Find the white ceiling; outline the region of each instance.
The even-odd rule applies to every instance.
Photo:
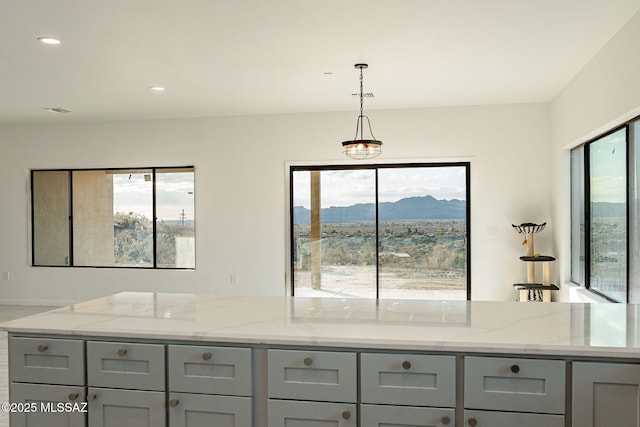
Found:
[[[358,71],[352,66],[359,61],[370,64],[364,75],[364,92],[373,92],[376,98],[366,98],[364,110],[550,101],[640,8],[640,0],[188,0],[3,0],[0,4],[0,123],[34,123],[331,111],[358,111]],[[61,38],[62,45],[48,46],[36,41],[41,35]],[[44,111],[45,107],[64,107],[74,112],[62,115]],[[163,94],[149,91],[152,84],[167,87]]]

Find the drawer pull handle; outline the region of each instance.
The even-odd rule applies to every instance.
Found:
[[[411,369],[411,362],[407,361],[403,361],[402,364],[402,368],[406,370]]]
[[[68,399],[71,401],[75,401],[77,399],[78,395],[78,393],[74,392],[73,392],[68,395]]]
[[[95,401],[97,397],[97,395],[92,393],[87,395],[87,400],[90,401]]]
[[[512,373],[516,374],[520,372],[520,368],[519,365],[515,364],[511,366],[510,369]]]
[[[127,350],[123,348],[121,348],[117,350],[117,354],[119,357],[123,357],[127,354]]]
[[[179,400],[175,399],[171,399],[169,403],[170,407],[173,408],[177,407],[179,402]]]
[[[351,414],[350,411],[343,411],[341,415],[343,419],[348,420],[351,418]]]
[[[48,346],[44,344],[41,344],[37,346],[37,347],[38,352],[42,352],[41,353],[46,351],[48,347]]]
[[[478,421],[474,418],[469,418],[468,421],[469,426],[473,427],[478,425]]]
[[[212,356],[212,353],[210,352],[206,352],[202,354],[202,359],[206,361],[210,360]]]
[[[305,358],[303,362],[305,366],[311,366],[313,362],[313,361],[311,357],[306,357],[308,358]]]
[[[443,416],[441,419],[442,424],[444,425],[448,425],[450,424],[451,420],[449,416]]]

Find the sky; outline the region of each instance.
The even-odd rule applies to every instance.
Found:
[[[626,130],[622,129],[616,132],[590,144],[589,148],[590,152],[590,180],[591,202],[597,202],[622,203],[626,202],[627,187],[626,180]]]
[[[156,184],[157,218],[164,220],[180,220],[182,211],[184,208],[185,220],[194,220],[194,181],[192,172],[168,173],[157,173],[156,175],[157,180]],[[145,180],[146,173],[113,174],[114,186],[114,212],[134,212],[145,216],[150,219],[153,215],[152,208],[152,180]],[[147,174],[151,176],[151,170]]]
[[[449,200],[453,199],[466,200],[466,171],[464,167],[458,166],[449,166],[445,167],[389,168],[379,168],[379,202],[394,202],[403,198],[430,195],[437,199]],[[370,169],[346,170],[325,170],[321,172],[321,202],[323,207],[338,206],[349,206],[359,203],[375,203],[375,171]],[[294,188],[293,205],[310,208],[310,171],[295,171],[293,180]]]

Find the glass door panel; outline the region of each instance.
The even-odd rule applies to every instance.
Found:
[[[378,172],[379,222],[379,298],[467,300],[467,239],[466,168],[462,166],[380,168]]]
[[[301,170],[292,172],[293,222],[292,251],[294,294],[298,296],[331,296],[376,298],[376,246],[375,169],[347,169],[342,170]]]

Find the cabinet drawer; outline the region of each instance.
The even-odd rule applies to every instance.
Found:
[[[180,393],[169,393],[169,426],[174,427],[218,426],[231,427],[247,427],[253,425],[252,410],[252,399],[248,397],[226,396],[203,395]]]
[[[241,348],[170,345],[168,349],[169,390],[179,392],[228,395],[239,396],[252,396],[252,365],[251,348]]]
[[[268,405],[268,427],[309,427],[313,426],[340,427],[355,427],[358,425],[356,408],[356,404],[317,402],[289,401],[284,400],[269,400]]]
[[[9,337],[9,360],[11,376],[10,380],[16,382],[27,382],[68,385],[84,385],[84,342],[79,340]]]
[[[276,398],[302,400],[311,400],[335,402],[357,402],[357,362],[356,353],[285,350],[268,350],[268,394],[270,398]]]
[[[463,426],[490,427],[565,427],[565,417],[561,415],[533,414],[484,411],[465,410],[464,413],[465,416]]]
[[[523,412],[532,412],[554,414],[565,414],[565,395],[566,365],[564,361],[527,359],[478,357],[465,357],[465,374],[464,407],[472,409],[490,409]]]
[[[89,386],[144,390],[164,390],[165,382],[164,345],[150,344],[107,342],[89,341],[87,345],[87,371],[88,384]]]
[[[405,406],[369,405],[364,403],[361,407],[361,413],[360,417],[362,426],[371,427],[412,427],[416,426],[425,427],[444,427],[448,426],[453,427],[456,425],[455,420],[455,410],[443,408],[429,408]]]
[[[86,415],[87,409],[86,405],[85,388],[81,386],[50,385],[19,383],[11,383],[10,388],[11,403],[36,403],[38,409],[34,412],[17,411],[10,414],[10,425],[14,427],[44,426],[49,427],[84,427],[86,423]],[[59,403],[71,406],[58,409]]]
[[[123,427],[166,427],[166,399],[165,392],[94,388],[90,387],[87,392],[88,404],[88,424],[92,427],[110,427],[114,426]]]
[[[383,354],[363,353],[361,357],[361,395],[363,403],[374,403],[419,406],[455,407],[456,391],[456,361],[455,356],[446,356],[403,354]]]

